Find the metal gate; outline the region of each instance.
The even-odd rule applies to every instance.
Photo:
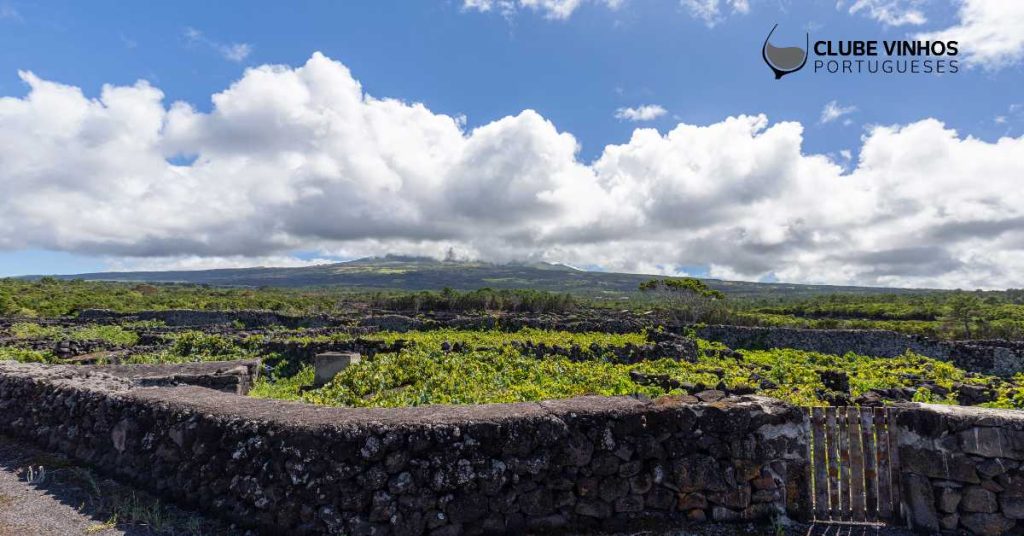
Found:
[[[853,407],[806,408],[811,427],[809,440],[811,500],[814,520],[818,522],[837,523],[873,523],[894,521],[900,518],[899,466],[893,422],[894,410],[887,408]]]

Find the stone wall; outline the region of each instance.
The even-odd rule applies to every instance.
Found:
[[[699,354],[697,343],[693,339],[669,333],[649,333],[648,342],[640,345],[629,343],[622,345],[601,345],[594,343],[587,347],[575,346],[565,347],[540,343],[514,341],[511,345],[524,354],[540,359],[556,356],[565,357],[573,361],[584,361],[602,358],[616,363],[629,364],[665,358],[695,362]],[[293,363],[311,363],[315,355],[326,352],[355,352],[371,357],[379,353],[396,353],[408,346],[408,341],[400,338],[391,343],[359,337],[348,340],[335,341],[299,340],[264,340],[259,343],[259,350],[263,355],[274,353]],[[458,352],[469,351],[468,347],[458,343],[441,343],[444,351]],[[244,339],[237,339],[238,344]]]
[[[831,354],[856,353],[869,356],[896,357],[908,351],[953,363],[964,370],[1006,377],[1024,371],[1024,342],[996,340],[948,341],[884,330],[831,330],[723,325],[673,327],[685,331],[692,329],[698,337],[719,342],[736,349],[793,348]],[[597,316],[581,314],[536,314],[460,315],[448,313],[430,313],[414,317],[401,314],[377,314],[349,320],[346,329],[354,332],[378,330],[405,331],[447,328],[462,329],[496,329],[514,331],[528,327],[576,332],[597,331],[612,333],[635,332],[667,323],[655,315],[639,315],[623,312]],[[79,313],[77,321],[106,323],[133,320],[161,320],[169,326],[206,327],[239,322],[251,329],[279,325],[292,328],[338,327],[346,323],[342,319],[325,316],[295,317],[268,311],[216,311],[178,310],[125,313],[89,309]]]
[[[840,355],[850,352],[869,356],[896,357],[910,351],[933,358],[951,362],[964,370],[1007,377],[1019,372],[1024,372],[1024,349],[1021,345],[1004,341],[947,341],[883,330],[822,330],[789,328],[713,325],[694,327],[697,337],[721,342],[731,348],[752,349],[791,348]]]
[[[109,323],[131,321],[160,321],[170,326],[182,326],[199,327],[238,322],[249,328],[256,328],[272,326],[283,326],[291,328],[304,327],[320,327],[336,325],[336,322],[326,315],[310,316],[291,316],[269,311],[250,310],[240,311],[213,311],[182,309],[155,311],[144,311],[133,313],[122,313],[101,309],[85,309],[78,313],[77,319],[84,322]]]
[[[1021,534],[1024,529],[1024,412],[948,406],[915,405],[900,411],[896,419],[899,444],[904,510],[911,526],[922,532],[966,533],[980,535]]]
[[[263,363],[258,359],[246,359],[230,361],[211,361],[177,364],[100,365],[83,365],[78,370],[84,374],[104,374],[132,380],[137,386],[144,387],[186,385],[193,385],[241,395],[247,394],[255,381],[260,375]]]
[[[801,515],[806,465],[804,437],[807,427],[801,410],[766,398],[742,397],[706,404],[686,396],[652,402],[628,398],[587,397],[537,403],[385,409],[327,408],[237,396],[193,386],[142,387],[131,378],[63,366],[28,365],[0,362],[0,432],[32,440],[178,502],[206,510],[271,534],[509,534],[672,527],[704,521],[767,520],[783,512]]]

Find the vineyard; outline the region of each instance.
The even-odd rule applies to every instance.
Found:
[[[3,330],[6,343],[0,347],[0,358],[26,362],[61,363],[61,345],[85,344],[101,350],[91,364],[158,364],[262,358],[267,370],[253,388],[251,396],[295,400],[328,406],[377,407],[534,401],[588,395],[694,395],[713,390],[726,394],[760,394],[802,405],[820,405],[912,401],[958,404],[968,396],[973,404],[1009,408],[1024,408],[1024,377],[999,378],[962,370],[949,363],[910,353],[894,358],[859,355],[831,355],[794,349],[732,350],[717,342],[666,334],[658,329],[625,333],[579,332],[531,328],[510,331],[494,330],[437,329],[426,331],[377,331],[355,334],[348,330],[285,329],[243,330],[236,326],[221,326],[216,329],[169,329],[156,322],[129,322],[122,325],[62,325],[16,321]],[[270,340],[300,346],[361,344],[384,348],[345,370],[323,388],[311,389],[313,366],[267,350]],[[697,348],[692,354],[675,346],[652,342],[668,338],[694,340]]]
[[[527,330],[514,333],[463,331],[373,334],[365,339],[392,342],[403,341],[408,345],[397,353],[379,354],[343,371],[327,386],[314,390],[299,390],[312,382],[313,368],[306,364],[297,374],[282,377],[268,376],[259,381],[251,395],[296,400],[325,405],[361,407],[391,407],[430,404],[457,404],[532,401],[586,395],[691,395],[710,390],[742,394],[753,393],[779,398],[799,405],[822,405],[871,400],[870,393],[901,397],[906,400],[958,404],[958,393],[975,386],[990,392],[992,399],[983,406],[1024,408],[1024,377],[1005,379],[965,372],[948,363],[909,353],[899,358],[880,358],[850,354],[839,356],[790,349],[732,351],[717,343],[698,340],[699,355],[692,362],[673,356],[631,364],[617,363],[611,352],[617,346],[644,343],[646,333],[618,335]],[[564,348],[602,348],[589,359],[581,362],[556,353],[541,359],[522,349],[522,342]]]

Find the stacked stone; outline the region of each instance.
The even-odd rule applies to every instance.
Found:
[[[400,340],[390,343],[382,341],[358,338],[353,340],[337,341],[304,341],[270,340],[261,342],[259,348],[261,354],[275,353],[290,361],[297,363],[311,363],[315,355],[327,352],[355,352],[371,357],[379,353],[393,353],[401,351],[406,345],[406,341]]]
[[[785,512],[800,513],[806,466],[806,424],[800,410],[769,399],[748,396],[701,404],[691,397],[648,402],[629,398],[588,397],[538,403],[386,409],[327,408],[234,396],[198,387],[139,388],[123,379],[61,367],[0,363],[0,432],[30,438],[168,498],[274,534],[508,534],[668,528],[703,521],[765,520]]]
[[[169,326],[189,326],[193,327],[212,326],[222,324],[240,323],[250,328],[272,326],[283,326],[291,328],[304,327],[323,327],[335,325],[336,321],[325,315],[291,316],[269,311],[252,310],[230,311],[217,311],[182,309],[122,313],[101,309],[85,309],[78,313],[78,320],[84,322],[107,323],[118,323],[130,321],[160,321]]]
[[[515,347],[525,354],[541,359],[551,356],[562,356],[574,361],[584,361],[607,357],[611,358],[614,363],[633,364],[645,361],[665,358],[695,362],[698,356],[698,348],[696,343],[693,339],[678,337],[674,340],[658,341],[640,345],[629,343],[620,346],[592,344],[585,349],[577,345],[566,347],[528,341],[514,343]]]
[[[1006,341],[948,341],[884,330],[839,330],[719,325],[695,326],[696,335],[701,338],[724,343],[731,348],[754,349],[789,348],[839,355],[851,352],[866,356],[889,357],[898,357],[910,351],[932,358],[951,362],[959,368],[969,371],[1005,377],[1024,371],[1024,350],[1019,344]]]
[[[38,351],[49,351],[60,358],[67,358],[100,351],[114,351],[123,349],[126,347],[104,340],[85,340],[63,339],[55,341],[51,339],[40,338],[34,339],[25,339],[13,338],[0,339],[0,346],[6,346],[22,348]]]
[[[922,530],[955,534],[964,533],[989,536],[1024,533],[1024,413],[1014,411],[942,406],[921,405],[901,411],[897,419],[900,447],[899,451],[902,469],[903,495],[907,515],[913,527]]]

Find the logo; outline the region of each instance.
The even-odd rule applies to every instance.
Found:
[[[771,44],[769,40],[774,32],[777,28],[779,24],[776,24],[769,33],[764,42],[762,49],[762,56],[767,65],[774,71],[776,80],[780,79],[782,76],[796,72],[803,68],[807,61],[810,46],[809,39],[809,33],[806,34],[806,39],[805,48],[801,48],[796,46],[790,47],[777,47]]]
[[[813,53],[812,74],[837,75],[903,75],[926,74],[957,74],[960,70],[959,56],[960,42],[956,40],[874,40],[868,39],[846,40],[817,39],[811,47],[809,32],[805,32],[805,46],[778,47],[769,42],[779,24],[775,24],[762,44],[762,58],[774,73],[776,80],[800,70],[808,63],[809,58]]]

